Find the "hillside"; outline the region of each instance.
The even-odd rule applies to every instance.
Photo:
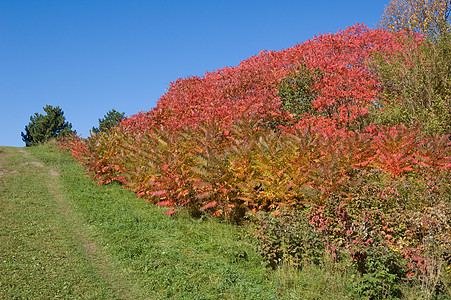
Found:
[[[166,215],[174,216],[187,211],[195,218],[210,216],[239,224],[250,222],[256,227],[256,237],[265,262],[275,269],[285,264],[301,270],[308,263],[325,267],[331,257],[334,266],[348,263],[359,273],[357,294],[371,298],[402,297],[404,285],[420,286],[425,298],[449,292],[451,223],[450,212],[451,186],[451,151],[449,118],[451,114],[451,62],[449,49],[451,38],[445,35],[435,42],[420,34],[373,29],[358,24],[336,33],[321,35],[283,51],[263,51],[258,55],[242,61],[239,65],[207,73],[203,76],[180,79],[174,82],[152,111],[131,116],[109,131],[93,135],[85,139],[74,136],[58,141],[61,148],[67,148],[99,185],[117,182],[148,202],[167,207]]]
[[[82,168],[67,154],[61,152],[55,146],[47,145],[27,149],[2,147],[0,155],[0,218],[2,225],[0,236],[0,299],[25,298],[135,299],[291,299],[306,295],[327,299],[331,288],[344,294],[345,277],[326,275],[313,267],[308,274],[298,275],[291,270],[268,271],[261,263],[260,255],[256,252],[247,228],[238,227],[211,219],[193,219],[185,214],[170,219],[161,213],[165,210],[148,204],[117,185],[99,186],[84,176]]]

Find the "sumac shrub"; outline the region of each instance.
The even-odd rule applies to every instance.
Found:
[[[322,264],[324,252],[336,262],[349,257],[360,272],[361,284],[356,293],[368,297],[398,296],[400,282],[408,278],[417,280],[430,292],[450,283],[445,271],[449,266],[449,214],[451,155],[449,136],[439,134],[431,135],[424,122],[385,122],[382,115],[389,112],[388,105],[391,95],[402,102],[407,96],[390,76],[380,76],[386,65],[390,70],[391,58],[399,59],[401,75],[416,69],[407,50],[417,53],[418,44],[409,44],[402,33],[392,33],[382,30],[370,30],[360,24],[337,33],[322,35],[283,51],[265,51],[242,62],[238,66],[207,73],[202,77],[191,77],[173,82],[152,111],[137,114],[123,120],[111,130],[83,139],[75,137],[63,142],[99,184],[119,181],[147,201],[171,208],[166,214],[175,214],[180,207],[186,207],[196,216],[205,213],[240,222],[246,214],[256,216],[257,234],[263,255],[272,267],[282,262],[301,267],[305,263]],[[407,73],[408,83],[421,82],[427,85],[426,91],[435,91],[425,73],[429,66],[424,63],[420,81],[411,80]],[[387,65],[377,63],[376,56],[384,58]],[[422,41],[422,36],[414,36],[415,40]]]

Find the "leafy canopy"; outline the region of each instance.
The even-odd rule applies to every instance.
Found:
[[[52,138],[60,137],[75,132],[72,129],[72,124],[67,122],[64,116],[64,112],[62,110],[59,106],[53,107],[51,105],[47,105],[43,108],[46,113],[46,115],[35,113],[35,115],[30,117],[30,123],[25,126],[25,133],[23,132],[21,133],[22,139],[25,143],[27,147],[30,146],[34,146],[47,141]]]
[[[405,30],[425,34],[432,38],[450,31],[451,27],[451,1],[447,0],[392,0],[389,5],[385,8],[383,16],[382,15],[381,25],[386,28],[394,31]]]
[[[281,81],[279,88],[279,96],[282,102],[281,105],[281,109],[288,111],[298,117],[313,111],[312,103],[318,96],[312,91],[315,83],[320,77],[321,70],[317,69],[313,71],[307,69],[305,65],[301,65],[291,72],[292,73]]]
[[[383,55],[378,56],[375,60],[383,88],[378,100],[382,109],[378,109],[374,112],[372,122],[385,125],[392,125],[402,123],[410,125],[418,123],[422,126],[422,130],[432,136],[436,134],[446,135],[451,133],[451,32],[441,35],[435,42],[427,41],[419,44],[414,40],[406,39],[406,43],[411,46],[403,53],[392,54],[391,56]]]
[[[92,132],[96,134],[100,132],[105,132],[111,128],[117,125],[124,117],[125,113],[123,111],[122,113],[118,112],[114,109],[112,109],[106,115],[105,114],[103,119],[99,119],[99,127],[94,127],[92,128]]]

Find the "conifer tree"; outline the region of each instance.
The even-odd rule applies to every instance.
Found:
[[[30,117],[30,123],[25,126],[25,133],[23,132],[21,133],[22,139],[25,143],[27,147],[30,146],[34,146],[47,141],[52,138],[63,136],[68,134],[73,133],[71,123],[66,122],[63,110],[57,106],[53,108],[51,105],[47,105],[43,108],[46,113],[46,115],[35,113],[35,115]]]
[[[114,109],[112,109],[105,115],[103,119],[99,119],[99,127],[94,127],[92,128],[92,132],[96,134],[100,132],[105,132],[111,128],[117,125],[124,117],[125,113],[123,111],[122,113],[118,112]]]

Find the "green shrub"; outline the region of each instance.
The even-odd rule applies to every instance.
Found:
[[[259,241],[260,252],[263,256],[270,267],[274,269],[278,266],[283,265],[288,265],[300,268],[307,264],[323,265],[325,250],[325,238],[309,223],[308,212],[292,209],[280,208],[272,213],[259,212],[255,217],[258,227],[256,235]]]
[[[392,125],[402,123],[410,125],[416,122],[423,126],[423,130],[430,135],[441,134],[451,134],[451,34],[444,35],[435,43],[429,41],[416,45],[418,41],[414,39],[407,39],[409,48],[401,54],[394,53],[392,57],[380,54],[376,59],[376,66],[382,85],[382,92],[378,101],[371,114],[371,122],[388,125]]]
[[[359,257],[353,260],[355,266],[360,273],[360,277],[354,283],[354,291],[357,295],[362,296],[368,299],[384,299],[396,297],[401,297],[402,293],[401,285],[408,270],[406,263],[407,263],[402,254],[390,248],[382,236],[374,234],[372,234],[373,242],[359,252]]]
[[[316,94],[313,90],[314,84],[318,77],[321,76],[321,71],[317,69],[313,71],[309,70],[304,66],[300,66],[295,69],[284,79],[280,83],[278,96],[279,96],[282,102],[281,109],[289,112],[297,117],[304,115],[313,111],[311,103],[316,98]]]

